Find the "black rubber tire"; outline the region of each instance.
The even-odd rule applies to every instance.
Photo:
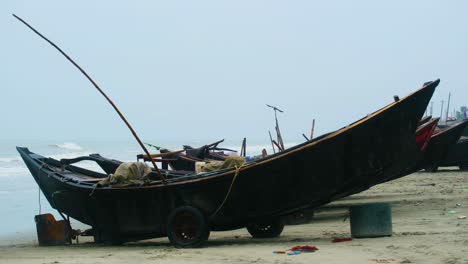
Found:
[[[199,209],[191,206],[183,206],[177,208],[172,211],[168,218],[167,229],[167,234],[170,241],[176,248],[192,248],[201,247],[208,239],[210,232],[209,226],[205,216]]]
[[[263,221],[256,223],[249,224],[247,227],[247,230],[253,238],[271,238],[278,237],[282,232],[284,228],[284,224],[283,220],[278,218],[278,219],[271,220],[267,221]]]

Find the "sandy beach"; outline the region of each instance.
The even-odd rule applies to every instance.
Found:
[[[373,187],[365,192],[334,202],[316,211],[313,220],[306,224],[286,226],[280,238],[260,240],[251,238],[245,229],[226,232],[212,232],[209,240],[204,248],[192,249],[174,249],[165,238],[128,243],[121,246],[105,246],[93,244],[89,238],[81,238],[80,243],[69,246],[38,247],[33,232],[29,236],[23,235],[18,237],[3,239],[0,249],[0,263],[145,263],[337,263],[468,263],[468,219],[457,219],[468,214],[468,173],[449,168],[435,173],[420,172],[388,183]],[[349,206],[369,202],[392,202],[393,233],[391,237],[357,239],[347,242],[331,243],[335,237],[350,237],[350,226],[349,219],[345,220]],[[272,254],[276,250],[285,250],[297,245],[315,245],[319,250],[315,252],[296,255]]]

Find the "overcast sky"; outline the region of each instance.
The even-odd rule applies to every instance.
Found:
[[[240,142],[242,138],[267,141],[269,129],[274,130],[273,112],[264,105],[274,104],[286,112],[279,115],[285,141],[302,142],[302,133],[309,134],[312,118],[316,119],[316,134],[338,129],[391,102],[393,95],[405,96],[419,87],[426,81],[441,78],[441,84],[434,96],[434,115],[440,115],[440,100],[447,100],[448,92],[452,93],[451,109],[468,104],[468,1],[246,1],[46,1],[7,1],[0,1],[0,118],[2,140],[18,142],[29,140],[132,140],[131,135],[108,104],[82,75],[54,49],[11,16],[12,12],[26,20],[70,54],[100,85],[121,109],[144,140],[161,143],[165,140],[192,141],[224,138]]]

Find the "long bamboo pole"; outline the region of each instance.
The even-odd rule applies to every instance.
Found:
[[[117,113],[127,126],[141,147],[145,153],[149,156],[151,155],[138,136],[135,131],[117,107],[113,102],[104,92],[92,78],[72,59],[60,48],[54,43],[48,39],[22,19],[14,14],[12,14],[13,16],[24,24],[43,39],[55,48],[83,74],[104,97],[110,103]],[[154,160],[150,159],[153,166],[156,172],[164,184],[166,184],[166,180],[158,168]]]
[[[313,119],[312,124],[310,135],[310,140],[312,140],[314,136],[315,121],[315,119]]]

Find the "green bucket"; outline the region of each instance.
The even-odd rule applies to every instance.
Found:
[[[350,207],[350,214],[351,236],[354,238],[364,238],[375,237],[392,236],[392,228],[391,205],[388,203],[368,203],[370,204],[356,205]]]

